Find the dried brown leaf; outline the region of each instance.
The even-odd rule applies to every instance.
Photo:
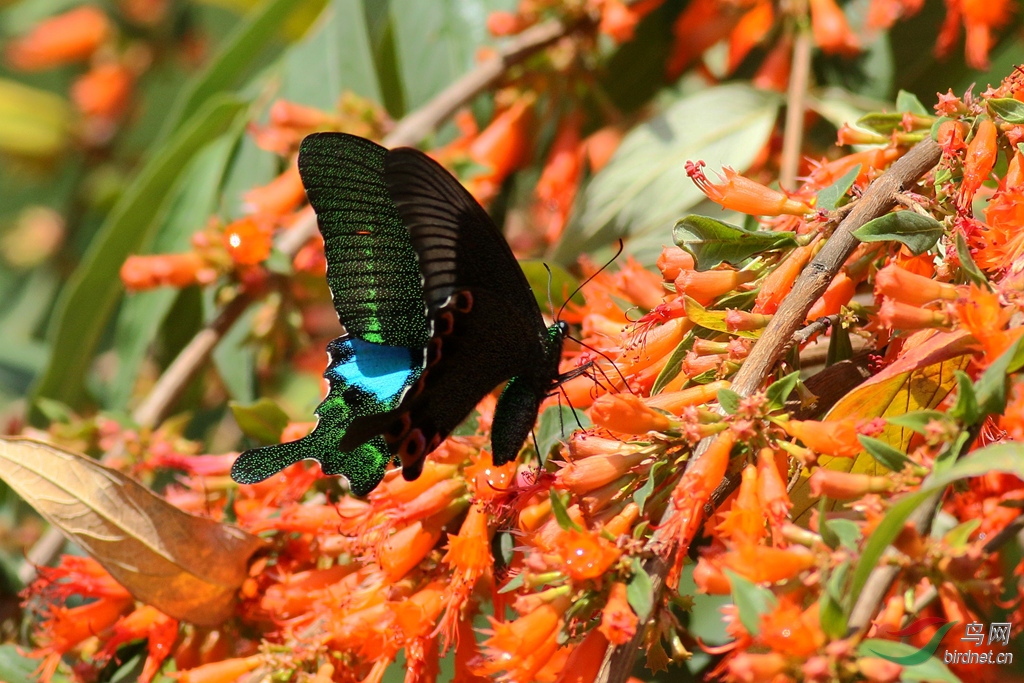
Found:
[[[231,616],[236,593],[248,574],[249,557],[264,544],[260,539],[236,527],[183,512],[132,479],[89,458],[31,439],[0,439],[0,477],[63,534],[102,564],[135,598],[175,618],[201,625],[216,626]]]

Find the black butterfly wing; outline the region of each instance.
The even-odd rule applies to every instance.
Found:
[[[399,420],[388,429],[387,438],[398,438],[397,455],[402,458],[406,478],[415,477],[423,457],[454,429],[495,386],[516,376],[523,377],[536,399],[532,405],[519,401],[529,415],[517,413],[517,421],[528,427],[514,429],[512,448],[517,452],[536,417],[536,411],[550,383],[549,334],[528,283],[508,245],[493,221],[457,180],[438,164],[418,150],[404,148],[390,151],[385,157],[385,179],[394,204],[408,229],[418,260],[431,330],[423,373],[399,409]]]
[[[386,149],[368,140],[343,133],[318,133],[307,136],[301,143],[298,161],[299,171],[309,200],[317,216],[328,264],[327,279],[339,318],[349,334],[368,342],[393,346],[423,348],[429,336],[424,310],[421,276],[408,231],[392,200],[384,181]]]

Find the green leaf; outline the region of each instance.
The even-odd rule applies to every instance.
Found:
[[[848,329],[841,323],[831,327],[829,345],[826,358],[826,367],[829,367],[839,362],[853,358],[853,350]]]
[[[970,540],[970,536],[980,527],[982,519],[974,518],[966,521],[958,525],[944,535],[943,539],[945,543],[955,550],[965,550]]]
[[[942,661],[933,656],[928,656],[926,652],[927,659],[919,663],[905,665],[900,674],[900,681],[927,681],[931,683],[962,683],[961,679],[951,672]],[[916,658],[918,654],[923,652],[922,648],[898,641],[878,639],[865,639],[858,647],[857,654],[861,657],[881,657],[893,661],[910,657]],[[956,622],[951,622],[942,627],[942,635]]]
[[[97,346],[122,289],[118,273],[126,257],[137,250],[149,238],[163,198],[196,151],[228,129],[246,105],[233,97],[216,97],[156,153],[135,177],[104,222],[78,267],[62,291],[57,303],[49,336],[53,351],[50,363],[34,388],[33,397],[59,397],[73,407],[81,406],[85,397],[85,378]]]
[[[837,208],[848,192],[853,185],[861,170],[862,164],[857,164],[832,184],[818,192],[815,208],[826,211],[831,211]]]
[[[932,116],[928,110],[913,93],[900,89],[897,94],[896,101],[896,109],[900,112],[909,112],[921,116]]]
[[[717,399],[723,410],[730,414],[735,414],[739,409],[741,400],[741,396],[736,392],[730,389],[720,389],[717,393]]]
[[[903,130],[902,120],[903,118],[902,114],[894,112],[873,112],[863,116],[856,121],[856,126],[869,130],[882,135],[888,135],[894,131],[899,130]]]
[[[192,233],[204,224],[216,208],[220,184],[237,136],[241,133],[239,129],[228,133],[205,147],[189,164],[167,200],[169,208],[148,251],[152,253],[174,253],[188,250]],[[104,398],[106,409],[125,409],[132,395],[141,364],[157,336],[162,322],[179,295],[179,290],[172,288],[160,288],[153,290],[129,294],[122,305],[115,324],[114,347],[117,352],[117,374]]]
[[[510,0],[438,0],[426,3],[416,0],[390,0],[390,13],[398,72],[402,83],[404,103],[407,111],[420,107],[474,66],[476,52],[479,46],[493,43],[493,39],[486,27],[487,16],[494,10],[512,10],[515,4]]]
[[[777,600],[772,592],[753,583],[729,569],[723,570],[730,582],[733,601],[737,608],[740,621],[746,630],[753,636],[757,636],[760,631],[760,617],[775,607]]]
[[[819,523],[819,533],[826,546],[832,550],[837,549],[840,544],[840,540],[833,526],[826,523]],[[823,496],[819,498],[817,506],[819,516],[819,520],[825,521],[829,507],[826,497]]]
[[[644,512],[645,505],[655,488],[657,471],[662,466],[668,464],[663,460],[658,460],[651,467],[644,485],[633,494],[633,501],[640,509],[641,513]]]
[[[581,410],[575,410],[567,406],[550,406],[542,412],[539,418],[536,430],[537,445],[540,450],[539,455],[542,465],[546,462],[548,456],[556,446],[575,431],[581,423],[585,429],[592,424],[585,412]]]
[[[784,405],[789,396],[796,387],[800,380],[800,372],[796,371],[785,376],[773,383],[766,389],[767,407],[768,411],[781,409]]]
[[[895,425],[911,429],[921,434],[926,434],[928,422],[937,421],[943,421],[947,420],[946,414],[939,411],[931,410],[916,410],[900,415],[892,416],[886,418],[889,423]]]
[[[858,439],[860,443],[869,454],[880,464],[893,472],[901,472],[907,464],[914,464],[912,460],[905,454],[884,441],[863,435],[858,435]]]
[[[6,683],[29,683],[39,680],[35,675],[36,670],[39,666],[39,660],[26,657],[20,654],[17,647],[12,644],[0,645],[0,679]]]
[[[961,265],[961,272],[966,276],[967,280],[981,286],[987,286],[988,281],[984,274],[976,264],[971,255],[969,247],[961,231],[957,231],[955,239],[957,256]]]
[[[284,429],[289,421],[288,415],[272,400],[268,398],[262,398],[250,405],[243,405],[231,400],[228,404],[237,423],[243,434],[263,444],[272,444],[279,443]]]
[[[651,614],[654,604],[653,586],[650,577],[638,559],[634,558],[632,569],[632,575],[627,585],[627,600],[636,615],[641,623],[645,622]]]
[[[596,174],[580,194],[580,199],[554,255],[555,260],[567,264],[575,262],[579,254],[627,235],[635,236],[662,230],[706,198],[687,176],[686,162],[695,159],[714,160],[716,167],[729,166],[741,172],[750,167],[773,131],[781,100],[777,94],[757,90],[746,84],[733,83],[701,90],[669,104],[664,111],[628,133],[606,167]]]
[[[1024,338],[1020,338],[990,365],[974,385],[974,391],[979,410],[982,415],[1001,414],[1005,408],[1006,404],[1007,375],[1021,368],[1024,363]]]
[[[694,256],[698,270],[708,270],[724,262],[737,266],[753,256],[772,250],[798,246],[793,234],[786,232],[760,231],[748,231],[713,218],[693,215],[678,221],[673,230],[673,238],[676,244]]]
[[[190,80],[169,110],[154,146],[159,147],[210,100],[224,96],[219,93],[232,90],[241,85],[244,77],[250,73],[257,58],[281,31],[281,27],[300,5],[306,5],[300,10],[314,16],[326,4],[326,0],[314,0],[309,3],[296,3],[291,0],[266,0],[262,5],[247,15],[224,42],[219,52],[202,71]]]
[[[960,420],[967,425],[974,425],[979,419],[980,415],[979,408],[973,385],[969,376],[961,370],[957,370],[955,374],[958,386],[958,391],[955,404],[949,412],[950,416]]]
[[[692,348],[696,335],[691,331],[685,335],[683,339],[673,351],[659,373],[651,389],[651,395],[655,395],[661,392],[669,382],[677,377],[681,369],[681,365],[687,354]]]
[[[989,108],[993,114],[1012,124],[1020,124],[1024,123],[1024,103],[1012,98],[994,98],[986,101]]]
[[[820,623],[824,632],[832,638],[841,638],[847,632],[847,622],[845,592],[846,581],[849,573],[850,561],[845,561],[828,575],[822,602],[820,617]]]
[[[583,293],[577,290],[580,282],[563,267],[556,263],[549,264],[536,260],[528,260],[518,262],[542,311],[549,312],[554,315],[572,293],[572,303],[579,305],[585,305],[585,300]],[[550,310],[550,306],[554,306],[554,310]]]
[[[582,531],[580,527],[570,516],[567,509],[566,502],[569,498],[568,493],[561,493],[552,488],[549,492],[549,496],[551,504],[552,512],[560,528],[564,530],[569,530]]]
[[[362,0],[332,0],[320,19],[302,40],[287,50],[283,57],[280,98],[327,110],[333,110],[344,92],[350,92],[375,102],[382,102],[382,95],[374,65],[374,58]]]
[[[215,367],[231,395],[235,400],[245,403],[254,401],[256,397],[255,366],[255,350],[250,343],[252,323],[258,309],[252,305],[228,331],[214,350],[212,355]],[[210,291],[203,292],[208,312],[214,310],[210,297],[206,296]]]
[[[825,521],[823,526],[828,528],[831,534],[837,542],[836,547],[842,546],[852,551],[856,551],[857,547],[862,535],[859,525],[855,522],[849,519],[837,518],[828,519],[823,517]]]
[[[503,594],[511,592],[521,587],[525,584],[526,572],[524,571],[520,571],[502,587],[498,591],[499,594]]]
[[[974,452],[954,463],[945,471],[926,480],[919,491],[905,496],[891,508],[866,541],[851,584],[851,593],[854,603],[859,596],[871,572],[879,562],[885,550],[899,534],[908,517],[917,508],[934,492],[943,489],[954,481],[983,475],[993,471],[1008,473],[1024,479],[1024,445],[1013,443],[992,445]]]
[[[907,246],[914,255],[920,255],[934,246],[944,233],[943,225],[930,216],[925,216],[909,210],[901,210],[873,219],[853,232],[854,236],[862,242],[896,241]]]

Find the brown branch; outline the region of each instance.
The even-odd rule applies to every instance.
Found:
[[[888,213],[896,204],[895,195],[907,189],[938,162],[941,153],[937,143],[928,138],[917,145],[872,183],[852,211],[844,218],[831,237],[797,279],[790,294],[783,302],[733,380],[732,389],[742,396],[749,396],[760,389],[787,345],[803,323],[810,308],[821,296],[859,243],[852,233],[870,220]],[[632,640],[622,645],[608,648],[597,680],[601,683],[624,683],[630,674],[644,629],[640,627]],[[657,605],[670,565],[657,552],[643,564],[651,579],[654,601]],[[661,537],[659,531],[677,511],[671,501],[648,544],[648,550],[670,541]],[[687,465],[687,471],[702,457],[711,441],[706,438],[695,449]]]
[[[797,28],[793,48],[793,61],[787,93],[787,107],[780,163],[779,184],[785,190],[795,190],[804,136],[804,123],[806,108],[806,98],[810,76],[813,41],[809,25],[803,22]]]

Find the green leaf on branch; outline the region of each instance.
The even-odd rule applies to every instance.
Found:
[[[775,607],[777,600],[772,592],[753,583],[729,569],[723,570],[730,582],[733,601],[737,608],[740,622],[749,633],[754,636],[758,635],[760,631],[760,617]]]
[[[896,98],[896,110],[899,112],[907,112],[921,116],[931,116],[932,114],[928,110],[913,93],[900,89]]]
[[[944,226],[933,218],[908,210],[901,210],[873,219],[853,232],[854,236],[862,242],[872,242],[895,241],[905,245],[915,255],[920,255],[934,246],[944,233]]]
[[[757,231],[749,231],[709,217],[693,215],[680,220],[673,229],[673,238],[676,244],[693,255],[698,270],[708,270],[724,262],[737,265],[760,253],[788,247],[796,247],[797,243],[793,235],[787,232]]]
[[[867,452],[870,455],[879,463],[888,469],[894,472],[901,472],[907,464],[913,464],[913,461],[904,453],[893,447],[884,441],[863,435],[858,435],[858,440]]]
[[[573,520],[568,511],[567,504],[569,497],[568,493],[561,493],[552,488],[549,492],[549,497],[551,504],[552,512],[560,528],[567,531],[569,530],[582,531],[581,527]]]
[[[992,113],[1001,118],[1005,121],[1012,124],[1020,124],[1024,123],[1024,103],[1012,98],[995,98],[987,100],[987,104]]]
[[[842,200],[853,185],[862,168],[862,164],[858,164],[848,171],[831,185],[818,192],[815,208],[825,211],[831,211],[838,207]]]
[[[650,577],[638,559],[634,558],[632,569],[633,573],[627,585],[627,601],[642,624],[650,616],[654,605],[653,585]]]
[[[974,261],[962,232],[958,231],[956,234],[956,250],[957,256],[960,262],[962,272],[969,281],[981,286],[987,286],[988,281],[986,277]]]
[[[796,387],[800,380],[800,372],[796,371],[785,376],[770,385],[766,390],[766,395],[767,401],[766,408],[768,411],[781,409],[784,405],[789,396]]]
[[[262,444],[270,444],[279,443],[283,432],[289,421],[288,415],[272,400],[268,398],[262,398],[248,406],[233,401],[228,403],[237,424],[244,434]]]

